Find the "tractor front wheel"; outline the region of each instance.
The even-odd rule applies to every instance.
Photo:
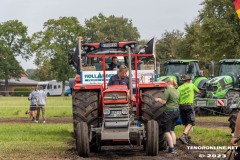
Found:
[[[85,122],[79,122],[76,127],[76,143],[78,155],[82,157],[88,157],[90,152],[89,144],[88,127],[87,123]]]
[[[237,103],[235,102],[238,98],[239,100],[239,93],[238,92],[230,91],[229,91],[226,96],[227,102],[227,106],[225,106],[222,108],[222,112],[226,114],[230,114],[232,110],[230,107],[232,106],[230,105]]]
[[[148,120],[147,129],[147,146],[146,151],[148,156],[156,156],[158,153],[158,149],[159,151],[158,146],[159,148],[158,141],[159,143],[158,138],[158,129],[159,131],[158,127],[158,123],[156,121],[152,120],[150,120],[149,122]]]

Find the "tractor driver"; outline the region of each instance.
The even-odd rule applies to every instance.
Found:
[[[124,65],[122,65],[119,67],[118,74],[111,76],[108,83],[108,86],[113,85],[126,85],[128,88],[129,90],[129,77],[127,75],[127,67]]]
[[[117,57],[112,57],[112,61],[110,65],[109,64],[109,69],[112,70],[117,70],[117,65],[118,61]]]

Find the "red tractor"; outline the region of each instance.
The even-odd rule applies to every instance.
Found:
[[[121,144],[142,146],[148,156],[156,156],[159,150],[163,149],[166,145],[163,133],[161,129],[160,117],[163,112],[163,106],[155,101],[155,97],[162,97],[166,84],[163,82],[156,82],[156,64],[154,53],[146,53],[150,46],[146,46],[140,50],[135,41],[128,42],[108,43],[88,43],[81,45],[81,39],[76,50],[71,57],[70,62],[76,69],[78,73],[73,81],[70,80],[70,86],[72,90],[73,119],[74,131],[76,139],[76,146],[79,156],[84,157],[88,157],[91,151],[97,151],[101,150],[101,146],[115,144]],[[130,89],[123,85],[117,85],[107,86],[107,82],[112,75],[117,74],[118,71],[108,70],[108,65],[111,61],[113,57],[118,57],[118,65],[125,64],[129,69],[129,77]],[[153,64],[143,64],[145,60],[150,60]]]

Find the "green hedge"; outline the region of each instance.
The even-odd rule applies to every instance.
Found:
[[[29,96],[29,95],[31,91],[31,89],[29,88],[15,88],[14,91],[13,96]]]

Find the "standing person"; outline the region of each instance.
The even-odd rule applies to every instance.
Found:
[[[235,127],[232,139],[231,140],[231,145],[233,146],[237,146],[237,144],[240,139],[240,111],[237,116]],[[240,147],[237,147],[237,148],[234,154],[234,160],[239,160],[240,158]]]
[[[174,128],[175,128],[177,120],[179,116],[179,94],[176,88],[178,87],[177,82],[171,78],[168,78],[166,81],[167,89],[165,90],[163,98],[156,98],[155,101],[165,105],[163,114],[161,118],[161,120],[163,127],[163,131],[169,146],[168,153],[176,153],[176,149],[175,149],[174,145],[176,145],[176,136],[174,132]]]
[[[182,79],[183,83],[182,85],[178,87],[178,90],[180,94],[180,100],[179,104],[180,113],[182,120],[182,124],[186,126],[182,135],[179,139],[182,143],[186,144],[191,143],[191,139],[190,132],[191,128],[195,125],[195,113],[193,107],[194,96],[194,92],[196,92],[200,93],[198,89],[195,85],[191,83],[191,79],[189,75],[185,74]]]
[[[31,89],[32,91],[29,95],[28,99],[30,102],[30,115],[32,115],[33,121],[36,121],[37,107],[37,92],[33,86]]]
[[[45,91],[44,93],[43,88],[41,85],[39,88],[37,99],[37,105],[38,103],[37,111],[36,122],[37,124],[39,120],[40,110],[42,111],[42,115],[43,123],[46,123],[45,114],[46,98],[47,97]]]
[[[109,66],[109,69],[112,70],[117,70],[117,63],[118,61],[117,57],[112,57],[112,61]]]
[[[108,86],[113,85],[126,85],[128,88],[129,90],[129,77],[127,75],[127,67],[124,65],[122,65],[119,67],[118,74],[111,76],[108,83]]]

